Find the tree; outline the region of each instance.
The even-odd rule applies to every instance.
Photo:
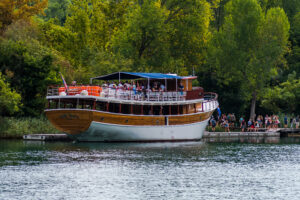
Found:
[[[53,65],[53,57],[50,50],[40,45],[37,41],[33,40],[26,43],[22,41],[4,40],[0,42],[0,71],[8,76],[7,80],[16,91],[21,94],[23,107],[22,108],[23,115],[38,116],[43,111],[45,104],[45,98],[47,87],[48,85],[57,83],[58,79],[58,68]]]
[[[30,17],[35,15],[38,14],[43,13],[43,10],[47,7],[48,1],[49,0],[1,0],[0,5],[0,34],[5,30],[7,26],[21,19],[26,19],[26,20],[30,19]]]
[[[15,90],[11,89],[9,83],[6,82],[4,77],[0,71],[0,116],[11,115],[19,111],[19,107],[21,106],[21,96]]]
[[[292,48],[290,53],[287,59],[289,64],[289,71],[291,72],[295,71],[299,77],[300,75],[300,61],[299,63],[300,57],[300,12],[298,12],[294,17],[292,20],[291,25],[291,40]]]
[[[274,112],[278,112],[297,113],[297,111],[299,115],[300,105],[300,79],[296,77],[296,73],[295,72],[291,74],[290,74],[287,81],[280,83],[279,85],[265,90],[264,97],[262,101],[262,106]]]
[[[220,31],[215,35],[212,46],[211,53],[211,63],[216,66],[216,70],[221,84],[229,84],[233,82],[238,82],[245,100],[251,100],[250,118],[254,119],[257,98],[259,93],[266,85],[272,76],[276,75],[278,67],[283,64],[285,52],[286,54],[289,32],[289,23],[287,17],[282,8],[271,8],[264,14],[260,6],[256,0],[232,0],[225,7],[226,12],[224,25]]]
[[[62,25],[65,23],[67,15],[67,9],[69,5],[71,2],[71,0],[49,0],[48,7],[44,12],[45,12],[45,14],[42,18],[47,21],[51,19],[57,19],[59,23],[58,24]]]
[[[148,0],[141,1],[132,8],[128,14],[126,20],[126,24],[113,39],[112,46],[114,51],[128,59],[133,60],[132,70],[145,71],[176,72],[185,75],[192,72],[192,69],[198,67],[204,59],[204,50],[206,45],[210,38],[209,23],[212,16],[211,4],[204,0],[170,1],[153,1]]]

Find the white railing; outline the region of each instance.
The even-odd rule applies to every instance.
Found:
[[[47,91],[47,96],[98,96],[98,97],[114,99],[121,100],[125,100],[148,101],[184,101],[186,98],[187,92],[185,91],[181,92],[167,91],[160,91],[156,92],[150,91],[145,91],[129,90],[110,88],[102,88],[102,90],[90,88],[86,89],[87,90],[81,89],[76,89],[71,87],[70,86],[68,91],[60,89],[63,87],[57,88],[59,87],[49,87]],[[84,87],[89,87],[87,86],[81,86],[81,88]]]
[[[160,92],[146,91],[126,90],[120,89],[104,88],[100,94],[100,97],[109,98],[111,98],[123,100],[127,100],[148,101],[184,101],[186,97],[187,92],[166,92],[158,91]]]
[[[205,112],[212,111],[216,109],[219,105],[218,100],[217,102],[218,95],[215,93],[204,93],[204,101],[202,103],[202,111]]]

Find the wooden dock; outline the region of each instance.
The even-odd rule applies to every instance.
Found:
[[[299,129],[293,128],[281,128],[283,129],[279,129],[278,132],[279,132],[281,137],[300,137],[300,129],[298,128]]]
[[[71,139],[65,134],[32,134],[28,135],[24,135],[23,138],[24,140],[39,141],[71,141]]]
[[[276,129],[278,130],[274,130],[265,132],[211,132],[205,131],[203,137],[204,140],[211,139],[217,139],[221,141],[224,139],[231,138],[256,138],[254,137],[264,138],[273,137],[271,138],[278,137],[276,138],[285,137],[300,137],[300,129]],[[23,138],[24,140],[39,141],[69,141],[73,140],[70,138],[65,134],[31,134],[29,135],[24,135]]]

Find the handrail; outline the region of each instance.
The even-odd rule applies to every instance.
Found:
[[[84,96],[94,96],[107,98],[121,100],[125,100],[148,101],[181,101],[201,99],[199,98],[187,99],[187,92],[185,91],[180,92],[170,91],[145,91],[129,89],[121,89],[107,88],[109,87],[98,89],[101,87],[95,86],[70,86],[69,88],[68,95],[65,91],[64,87],[55,86],[51,86],[47,88],[47,96],[79,96],[77,95]],[[218,95],[212,92],[205,92],[202,98],[204,98],[204,102],[217,101]],[[84,93],[83,90],[87,90]]]
[[[204,95],[204,99],[207,100],[212,101],[213,100],[217,100],[218,98],[218,94],[213,92],[205,92]],[[209,94],[210,98],[211,99],[207,99],[206,95],[207,97]]]

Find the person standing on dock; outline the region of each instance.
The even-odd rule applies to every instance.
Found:
[[[293,117],[290,117],[290,128],[293,128]]]
[[[284,117],[284,128],[287,128],[288,126],[288,119],[286,115]]]
[[[212,131],[215,132],[216,122],[216,121],[213,116],[211,122],[212,127]]]
[[[242,115],[239,120],[240,126],[241,129],[242,127],[242,123],[244,120]]]
[[[295,121],[296,127],[297,130],[299,127],[299,115],[298,115],[295,120],[296,122]]]

